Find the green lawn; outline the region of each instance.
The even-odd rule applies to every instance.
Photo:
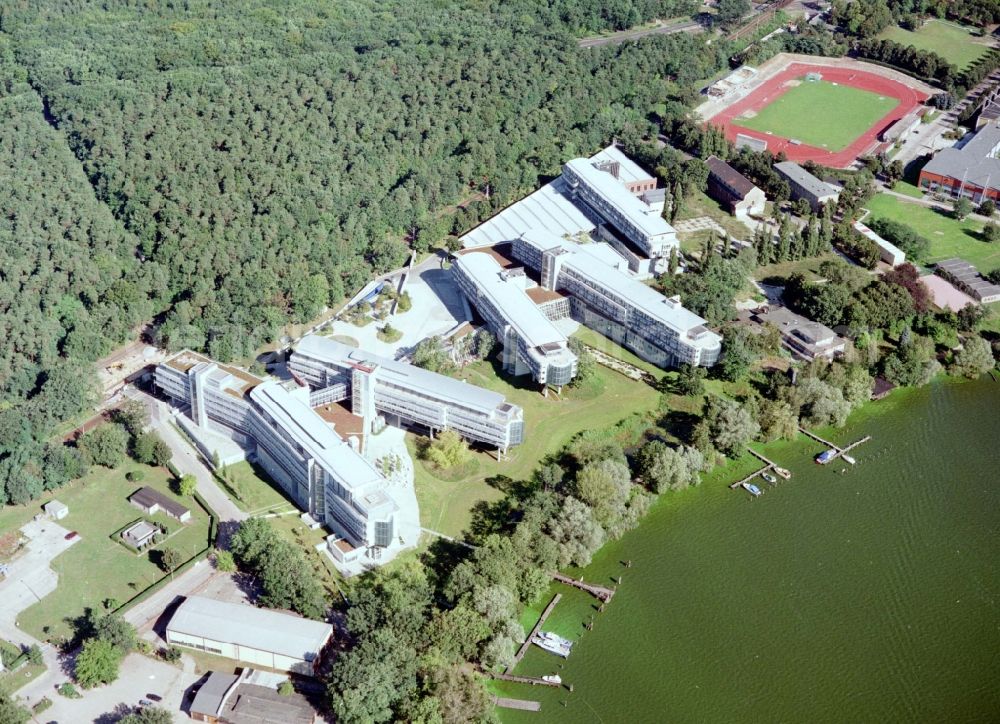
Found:
[[[803,274],[807,281],[815,281],[820,278],[819,267],[825,261],[840,258],[832,252],[818,256],[806,258],[799,260],[770,264],[758,267],[753,274],[754,278],[760,281],[772,279],[786,279],[796,273]]]
[[[285,511],[295,506],[272,482],[263,469],[244,461],[233,465],[227,466],[223,474],[224,478],[223,486],[230,492],[236,505],[245,511],[258,514],[276,511]]]
[[[904,201],[886,194],[878,194],[866,204],[873,217],[885,217],[907,224],[931,241],[931,250],[926,261],[931,263],[953,257],[960,257],[975,265],[981,273],[986,273],[1000,266],[1000,244],[991,244],[983,241],[980,235],[982,223],[969,219],[959,222],[948,213]]]
[[[97,467],[88,475],[27,506],[5,508],[0,515],[0,529],[22,525],[38,512],[42,503],[55,496],[70,508],[69,515],[59,524],[80,533],[81,540],[55,559],[51,565],[60,577],[57,589],[18,616],[18,625],[39,639],[55,639],[70,635],[72,620],[84,614],[87,608],[99,610],[103,601],[109,597],[124,602],[164,576],[162,570],[151,561],[148,554],[137,555],[109,538],[112,533],[135,519],[143,517],[165,525],[172,535],[161,545],[178,549],[188,558],[206,546],[209,517],[191,498],[180,501],[192,510],[192,521],[185,525],[164,515],[146,516],[127,502],[126,497],[144,484],[175,498],[169,487],[170,474],[164,468],[150,468],[129,461],[115,471]],[[129,470],[143,470],[144,480],[128,482],[124,477]]]
[[[34,680],[47,669],[43,664],[37,664],[26,663],[15,672],[6,671],[0,675],[0,692],[8,695],[12,694],[22,687]],[[5,655],[4,661],[6,666],[8,660]]]
[[[703,192],[699,191],[690,196],[686,196],[677,218],[678,221],[708,216],[721,225],[733,238],[747,240],[752,239],[752,233],[746,225],[739,221],[718,203]],[[696,251],[700,249],[707,232],[688,232],[682,234],[682,250],[687,251]],[[697,244],[690,244],[689,240],[697,238]]]
[[[647,372],[657,379],[661,379],[665,375],[666,371],[647,361],[586,326],[581,325],[572,336],[578,338],[584,343],[610,356],[635,366]]]
[[[546,399],[526,377],[514,378],[499,375],[493,365],[483,362],[465,367],[457,376],[475,384],[505,393],[508,400],[522,406],[526,423],[525,442],[511,450],[507,459],[499,461],[488,452],[475,452],[474,462],[461,478],[447,481],[437,476],[420,460],[415,458],[415,481],[422,525],[447,535],[459,536],[472,519],[471,507],[480,500],[499,500],[506,492],[486,484],[487,477],[506,476],[516,481],[528,479],[541,460],[547,455],[556,452],[578,433],[588,429],[606,429],[635,412],[648,412],[656,408],[659,395],[646,384],[632,380],[598,365],[594,380],[580,389],[564,388],[561,398],[552,391]],[[410,438],[411,453],[414,441]]]
[[[836,151],[844,149],[898,105],[898,100],[860,89],[824,81],[810,82],[804,81],[785,92],[751,118],[737,118],[734,123],[749,129],[797,140],[810,145]]]
[[[964,69],[988,51],[991,47],[983,39],[975,36],[968,30],[958,25],[946,21],[928,20],[918,31],[909,31],[896,25],[884,31],[879,37],[922,50],[935,52],[960,69]]]

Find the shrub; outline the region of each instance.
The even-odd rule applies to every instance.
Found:
[[[278,690],[279,695],[284,696],[291,696],[294,692],[294,688],[290,680],[286,679],[279,685]]]
[[[193,495],[197,487],[197,481],[194,475],[188,474],[184,474],[177,482],[177,491],[180,496],[189,496]]]
[[[177,646],[171,646],[162,650],[162,657],[166,662],[175,663],[181,659],[182,651]]]
[[[397,306],[397,312],[401,313],[409,311],[412,307],[412,301],[408,292],[404,292],[399,295]]]
[[[388,343],[393,343],[399,341],[402,336],[402,332],[391,326],[391,324],[387,323],[377,331],[377,336],[379,340]]]
[[[174,548],[164,548],[160,553],[159,565],[165,572],[173,573],[184,561],[184,556],[181,552]]]
[[[140,481],[144,479],[144,471],[140,470],[129,471],[126,475],[126,479],[131,482],[135,482]]]
[[[82,696],[73,684],[69,682],[65,682],[57,688],[57,693],[66,698],[71,699],[80,699]]]
[[[451,468],[466,462],[470,456],[470,451],[462,437],[456,432],[452,430],[444,430],[433,440],[428,443],[424,451],[425,458],[430,462],[441,468]]]
[[[214,553],[214,559],[217,570],[224,572],[232,572],[236,570],[235,561],[233,555],[228,550],[216,549]]]
[[[43,697],[42,699],[35,704],[32,708],[33,713],[37,715],[49,709],[52,705],[52,701],[47,697]]]

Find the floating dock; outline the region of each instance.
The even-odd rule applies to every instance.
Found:
[[[763,462],[765,465],[744,478],[736,481],[728,486],[734,490],[738,489],[755,478],[769,472],[776,472],[782,479],[787,479],[791,477],[791,473],[766,457],[750,448],[746,448],[749,453]]]
[[[503,708],[518,710],[536,712],[541,710],[541,703],[537,701],[525,700],[494,696],[493,701],[494,705]]]
[[[556,593],[553,597],[542,613],[532,630],[526,638],[524,642],[517,652],[513,661],[509,667],[504,671],[508,677],[523,657],[526,652],[531,645],[532,641],[541,628],[545,621],[561,598],[561,594]]]
[[[589,593],[603,602],[609,602],[615,593],[614,589],[609,588],[576,580],[557,572],[552,574],[553,579],[564,584],[572,586]]]

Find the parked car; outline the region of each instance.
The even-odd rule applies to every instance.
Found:
[[[65,541],[66,540],[72,540],[76,538],[79,534],[75,531],[72,531],[68,533],[64,536]]]
[[[162,697],[158,695],[151,693],[147,693],[146,698],[154,702],[160,702],[162,701]]]

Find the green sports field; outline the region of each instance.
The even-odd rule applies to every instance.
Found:
[[[832,151],[840,151],[847,147],[899,104],[897,99],[852,87],[824,81],[803,81],[748,118],[742,117],[734,119],[734,124],[753,130],[795,140]]]
[[[990,45],[981,38],[975,37],[964,27],[948,22],[929,19],[918,31],[910,31],[896,25],[882,32],[879,37],[922,50],[934,52],[952,63],[960,69],[967,67],[990,49]]]

